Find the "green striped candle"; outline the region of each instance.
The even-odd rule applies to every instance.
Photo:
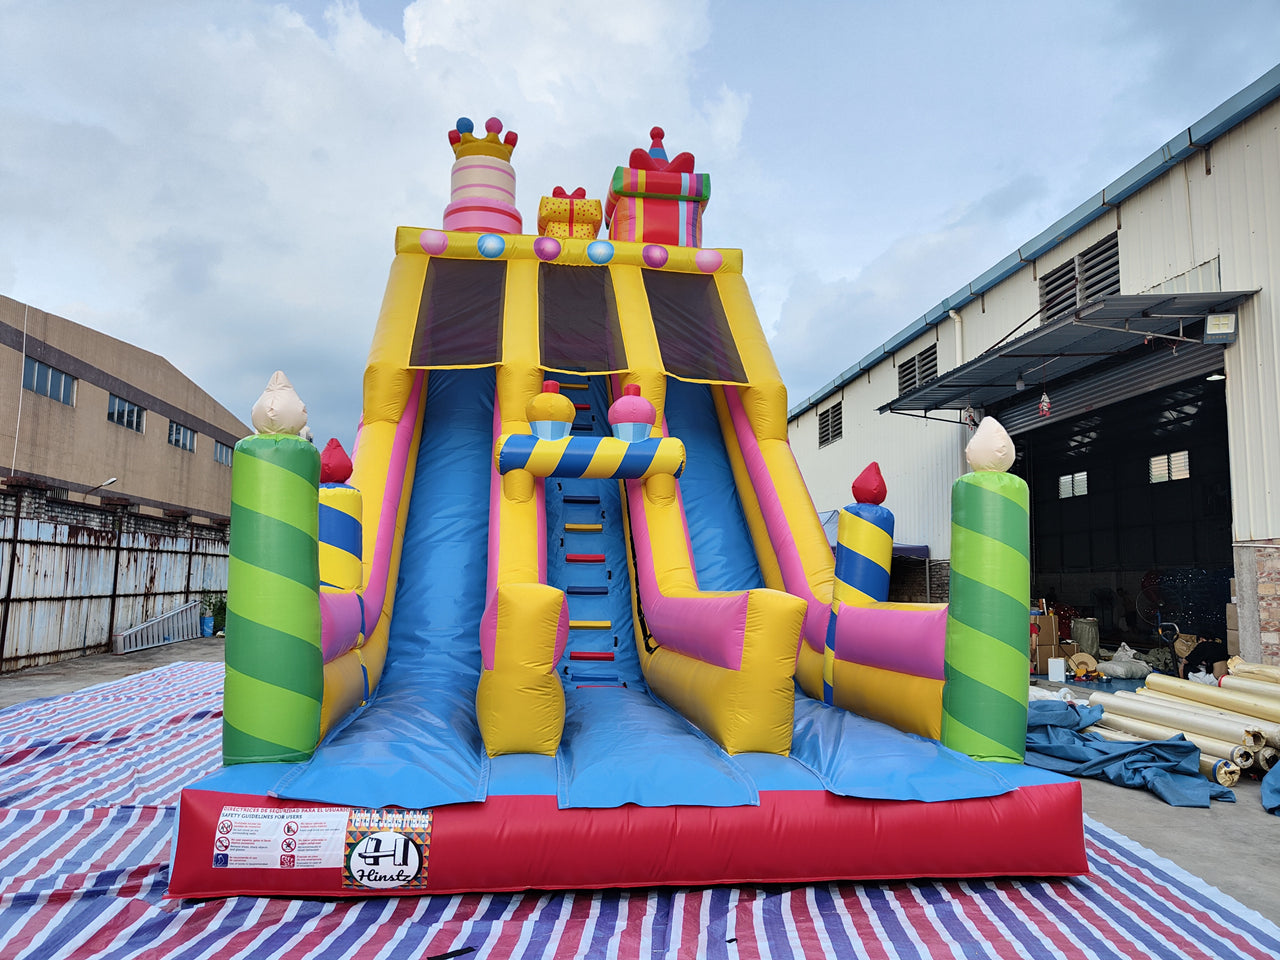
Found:
[[[1022,762],[1025,752],[1029,667],[1029,488],[1021,478],[998,471],[978,471],[961,476],[953,485],[950,593],[946,636],[941,737],[943,744],[982,760]]]
[[[226,630],[223,747],[224,764],[305,760],[313,753],[319,736],[323,680],[318,561],[318,507],[319,453],[312,443],[290,434],[262,434],[242,439],[234,449]]]

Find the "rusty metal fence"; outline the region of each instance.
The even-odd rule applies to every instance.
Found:
[[[228,549],[226,528],[191,522],[188,517],[142,515],[123,504],[102,506],[59,499],[38,488],[8,487],[0,492],[0,672],[109,650],[112,636],[201,597],[204,592],[225,593]]]

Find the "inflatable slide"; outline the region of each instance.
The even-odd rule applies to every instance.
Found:
[[[614,172],[604,201],[558,187],[539,204],[536,235],[523,234],[510,159],[517,138],[493,118],[480,133],[464,118],[449,135],[456,159],[442,229],[401,228],[364,376],[363,416],[349,465],[334,443],[322,455],[265,399],[234,455],[222,770],[182,791],[169,896],[370,896],[468,891],[1084,873],[1079,784],[1023,765],[1028,673],[1028,491],[1007,469],[1013,453],[993,420],[978,428],[984,451],[951,491],[954,555],[949,605],[887,602],[893,518],[874,464],[856,482],[833,555],[787,442],[786,394],[742,276],[742,251],[699,246],[711,181],[688,154],[667,158],[660,128]]]

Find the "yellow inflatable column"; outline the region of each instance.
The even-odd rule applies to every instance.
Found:
[[[555,754],[563,732],[565,704],[563,689],[555,667],[568,633],[568,609],[564,592],[544,583],[546,531],[542,484],[523,468],[499,475],[495,464],[493,476],[495,512],[490,518],[490,568],[494,576],[481,630],[483,664],[476,697],[478,723],[490,757],[511,753]],[[537,260],[508,261],[504,313],[503,361],[497,370],[497,402],[495,442],[501,434],[530,434],[526,405],[542,391],[539,346]]]

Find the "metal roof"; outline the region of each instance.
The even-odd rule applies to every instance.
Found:
[[[1019,271],[1179,163],[1267,105],[1280,98],[1280,65],[1277,65],[1120,176],[1105,188],[947,298],[941,301],[915,321],[789,411],[788,420],[796,418],[887,358],[895,351],[947,317],[950,310],[957,310]]]
[[[1204,318],[1207,314],[1229,311],[1255,294],[1257,290],[1202,293],[1160,293],[1110,296],[1091,301],[1062,317],[986,351],[978,357],[935,378],[878,408],[880,413],[984,408],[1014,395],[1019,377],[1030,387],[1057,380],[1125,352],[1137,345],[1138,338],[1153,337],[1201,341],[1183,336],[1185,322]]]

